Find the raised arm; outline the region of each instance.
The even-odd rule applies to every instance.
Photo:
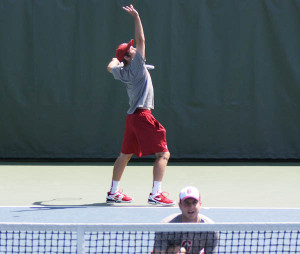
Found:
[[[142,23],[138,12],[134,9],[133,5],[128,6],[122,8],[133,16],[135,25],[135,34],[136,48],[143,58],[145,58],[145,38]]]

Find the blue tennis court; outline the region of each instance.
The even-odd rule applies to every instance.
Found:
[[[0,207],[0,217],[2,222],[22,222],[45,223],[158,223],[165,217],[171,214],[180,212],[179,208],[155,207],[102,207],[80,206],[60,206],[38,207],[22,207]],[[300,209],[293,208],[293,209],[239,208],[202,208],[200,212],[214,220],[216,223],[231,222],[300,222]]]

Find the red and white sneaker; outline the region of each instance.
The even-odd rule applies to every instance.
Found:
[[[148,203],[151,204],[157,205],[155,204],[171,206],[175,205],[175,203],[174,201],[167,198],[168,193],[166,192],[160,192],[158,193],[153,195],[151,192],[148,199]],[[166,193],[167,195],[164,194]]]
[[[117,193],[111,194],[109,191],[107,194],[106,203],[129,203],[133,201],[133,198],[128,196],[124,194],[119,191],[115,192]]]

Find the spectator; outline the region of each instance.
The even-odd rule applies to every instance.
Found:
[[[216,253],[219,235],[217,232],[158,232],[155,236],[155,240],[153,253],[168,253],[168,247],[170,245],[183,247],[187,253],[200,253],[211,254]],[[187,186],[180,191],[179,198],[179,207],[182,213],[170,215],[161,222],[166,223],[213,223],[213,221],[207,217],[199,213],[202,204],[201,201],[201,197],[199,192],[196,188],[191,186]]]

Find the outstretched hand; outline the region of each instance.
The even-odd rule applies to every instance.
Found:
[[[123,7],[124,10],[129,13],[133,17],[135,25],[135,36],[136,48],[137,52],[139,52],[143,59],[144,57],[145,59],[145,38],[142,24],[138,11],[134,8],[132,4],[129,6],[127,6]]]
[[[128,13],[134,17],[138,16],[139,15],[137,11],[135,10],[133,5],[131,4],[132,5],[123,7],[124,10],[128,12]]]

